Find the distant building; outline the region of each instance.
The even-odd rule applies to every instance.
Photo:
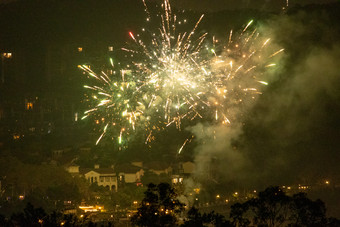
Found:
[[[171,177],[171,180],[172,184],[180,184],[192,175],[195,169],[195,165],[193,162],[187,161],[189,162],[183,162],[175,164],[174,167]]]
[[[183,176],[178,174],[175,174],[171,176],[171,180],[172,184],[178,184],[183,183],[184,177]]]
[[[110,190],[117,191],[118,185],[117,176],[113,168],[99,168],[99,165],[98,168],[90,169],[81,169],[80,174],[84,176],[88,181],[88,182],[92,184],[97,182],[98,186],[102,186],[107,188]]]
[[[72,165],[67,167],[66,168],[67,172],[68,172],[72,175],[78,175],[79,173],[79,166],[77,165]]]
[[[112,165],[111,168],[102,168],[96,163],[93,168],[81,168],[77,165],[73,165],[66,167],[67,171],[74,176],[77,175],[85,177],[88,181],[91,184],[95,183],[99,186],[107,187],[108,189],[116,191],[121,187],[122,187],[126,184],[133,184],[140,185],[143,174],[144,175],[145,171],[149,171],[155,174],[159,175],[164,174],[170,177],[173,184],[181,183],[193,173],[196,165],[192,162],[177,163],[176,165],[172,165],[168,163],[162,162],[154,162],[144,163],[139,161],[137,162],[127,163],[115,165]]]
[[[195,168],[195,164],[193,162],[187,161],[189,162],[185,162],[180,164],[182,171],[183,174],[187,176],[191,175],[194,172]]]
[[[141,182],[141,178],[144,174],[144,171],[142,167],[126,163],[128,164],[124,164],[116,166],[115,169],[116,173],[118,174],[120,183],[139,183]]]

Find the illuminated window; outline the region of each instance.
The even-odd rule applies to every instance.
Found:
[[[33,103],[31,102],[27,102],[26,105],[26,109],[28,110],[33,109]]]
[[[3,53],[3,56],[6,58],[12,58],[12,53]]]
[[[83,48],[82,47],[78,47],[78,52],[82,52],[83,50]]]
[[[109,51],[113,51],[113,46],[109,46],[108,49]]]

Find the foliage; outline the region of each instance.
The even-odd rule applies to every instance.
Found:
[[[306,193],[300,193],[296,194],[291,197],[286,195],[279,187],[270,187],[259,193],[258,198],[254,198],[242,203],[237,203],[231,206],[230,218],[234,226],[264,226],[268,227],[281,226],[338,226],[336,224],[338,220],[333,218],[328,219],[326,216],[326,209],[324,203],[320,200],[313,201],[307,198]]]
[[[148,170],[147,169],[141,179],[141,181],[143,184],[144,185],[155,184],[166,183],[170,184],[171,182],[171,180],[169,176],[163,173],[159,175],[158,175],[155,173]]]
[[[24,205],[23,202],[29,202],[34,205],[43,207],[46,211],[50,212],[63,206],[63,201],[71,200],[75,202],[80,201],[82,196],[88,196],[88,183],[82,179],[76,177],[74,178],[62,167],[43,164],[44,165],[35,165],[24,163],[13,157],[9,156],[0,158],[0,170],[2,193],[2,198],[10,198],[10,203],[5,204],[5,206],[0,206],[0,212],[6,215],[9,215],[22,209]],[[19,195],[24,196],[24,200],[19,200]],[[4,199],[1,203],[5,203]]]
[[[327,222],[326,215],[326,210],[325,205],[321,200],[311,201],[311,200],[307,198],[305,193],[299,193],[294,195],[293,196],[291,202],[291,207],[292,211],[291,220],[294,224],[292,225],[297,226],[320,226]]]
[[[31,203],[27,203],[26,206],[22,212],[15,213],[8,219],[0,215],[0,226],[44,226],[55,227],[63,225],[66,226],[78,226],[79,222],[77,218],[73,215],[63,215],[62,213],[54,211],[48,215],[42,207],[35,208]]]
[[[169,184],[165,183],[161,183],[157,185],[153,184],[149,184],[146,192],[144,193],[145,197],[142,201],[141,205],[138,209],[137,214],[133,216],[131,220],[134,225],[141,226],[173,226],[177,223],[177,218],[176,214],[180,213],[183,209],[184,205],[176,199],[177,195],[175,191]]]
[[[187,219],[183,225],[181,226],[184,227],[202,227],[207,225],[205,225],[206,223],[209,227],[211,225],[219,227],[224,227],[233,226],[229,221],[225,220],[225,216],[218,214],[213,211],[207,214],[205,213],[202,215],[197,208],[193,207],[188,211],[187,215]]]
[[[145,187],[141,187],[137,186],[134,184],[127,184],[122,188],[120,188],[118,192],[114,192],[111,197],[114,205],[119,205],[119,207],[124,208],[130,208],[134,201],[140,201],[144,198],[143,197],[145,191]]]

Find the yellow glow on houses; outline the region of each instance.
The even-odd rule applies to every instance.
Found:
[[[80,209],[86,213],[89,212],[105,212],[104,206],[98,205],[94,205],[96,206],[79,206],[79,210]]]

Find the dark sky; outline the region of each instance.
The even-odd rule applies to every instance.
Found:
[[[193,0],[177,0],[172,3],[184,8],[189,9],[194,9],[204,11],[208,10],[211,11],[216,11],[228,9],[239,9],[250,8],[273,11],[274,10],[276,11],[281,9],[286,6],[287,2],[286,0],[241,0],[237,1],[233,0],[199,0],[201,1]],[[304,5],[307,4],[322,4],[336,2],[336,0],[289,0],[289,6],[292,6],[296,4]]]
[[[287,0],[242,0],[237,1],[233,0],[173,0],[172,3],[173,5],[180,6],[181,8],[197,10],[204,11],[218,11],[228,9],[239,9],[250,8],[266,10],[279,10],[286,6]],[[290,7],[296,4],[304,5],[309,4],[324,4],[336,2],[338,0],[288,0]],[[12,2],[17,1],[21,0],[0,0],[0,4]]]

